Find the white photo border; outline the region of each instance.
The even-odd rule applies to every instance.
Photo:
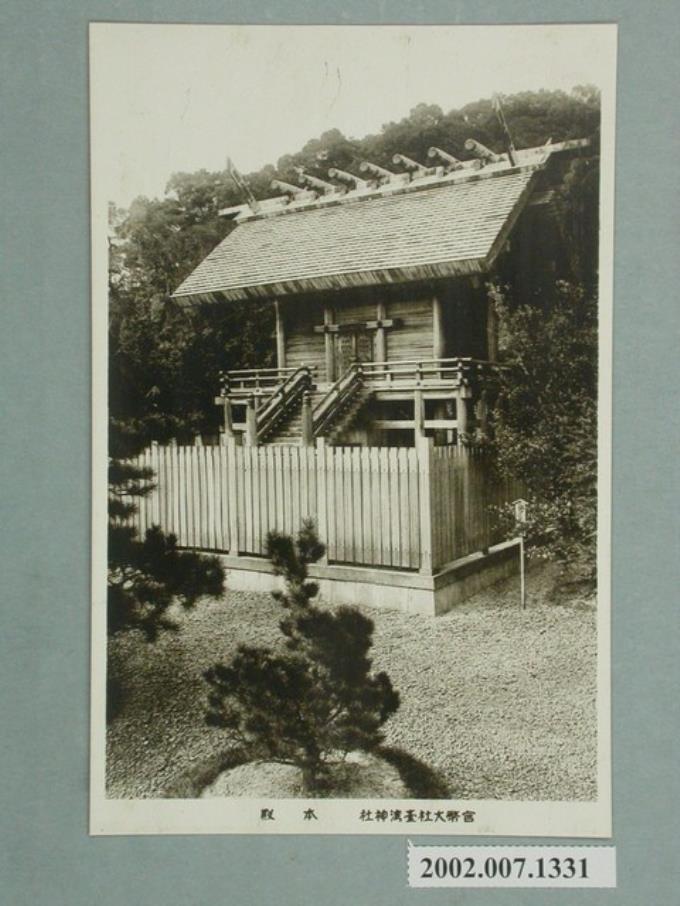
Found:
[[[98,120],[104,113],[97,104],[99,82],[108,76],[97,68],[97,47],[109,31],[126,23],[91,23],[90,32],[91,201],[93,394],[91,721],[90,773],[90,831],[91,835],[154,834],[341,834],[444,835],[607,838],[612,834],[611,755],[611,560],[612,350],[614,238],[614,174],[617,28],[616,24],[477,26],[275,26],[179,25],[175,28],[308,28],[497,29],[555,29],[568,28],[599,29],[602,42],[601,129],[598,453],[598,636],[597,703],[598,714],[597,799],[591,802],[546,802],[479,800],[351,800],[329,799],[262,800],[241,798],[215,800],[109,799],[105,795],[106,609],[107,442],[108,272],[107,219],[108,198],[102,188],[101,156],[98,140]],[[362,823],[359,818],[361,810],[379,807],[402,811],[454,809],[475,811],[474,822],[440,823]],[[277,819],[274,824],[260,821],[261,809],[276,807]],[[317,814],[315,819],[304,818],[310,808]],[[153,23],[139,26],[154,29]]]

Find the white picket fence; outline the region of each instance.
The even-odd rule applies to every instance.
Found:
[[[497,540],[489,508],[520,495],[517,484],[493,481],[482,454],[456,447],[435,448],[428,442],[415,448],[333,447],[320,443],[316,447],[223,445],[217,446],[151,446],[135,462],[154,471],[155,489],[139,502],[135,522],[141,534],[153,524],[175,534],[181,547],[243,555],[265,556],[268,531],[296,534],[304,519],[312,519],[326,548],[329,562],[431,572],[454,559],[484,548]]]

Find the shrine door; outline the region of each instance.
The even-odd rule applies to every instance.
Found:
[[[356,330],[344,331],[335,335],[335,378],[338,379],[354,362],[369,362],[374,360],[374,331],[358,328]]]

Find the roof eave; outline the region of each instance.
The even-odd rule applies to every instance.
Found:
[[[503,249],[517,221],[527,205],[534,191],[540,170],[536,169],[523,189],[519,197],[496,237],[483,263],[483,269],[486,271],[490,270],[497,257]]]
[[[203,302],[239,301],[272,299],[312,292],[322,292],[359,287],[384,285],[480,274],[488,270],[484,258],[471,258],[459,260],[418,265],[406,267],[343,273],[303,278],[280,282],[228,288],[218,288],[208,291],[189,293],[176,292],[173,296],[181,304],[195,304]]]

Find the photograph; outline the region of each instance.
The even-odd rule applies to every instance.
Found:
[[[93,404],[90,828],[91,834],[436,834],[607,837],[611,832],[610,573],[616,26],[603,24],[443,26],[188,25],[96,22],[89,25]]]

